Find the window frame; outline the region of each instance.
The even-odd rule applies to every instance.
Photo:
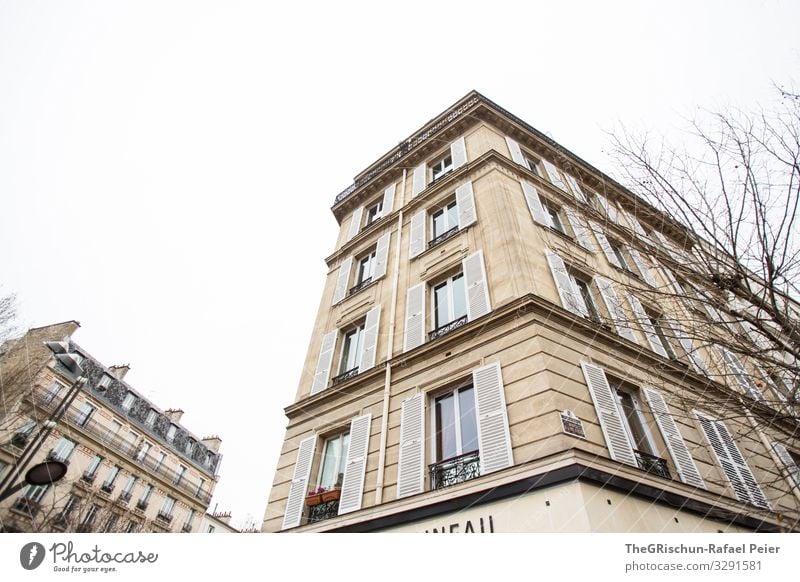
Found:
[[[454,165],[452,157],[452,153],[448,147],[447,151],[438,156],[431,162],[427,164],[427,168],[430,178],[428,182],[428,186],[450,173],[454,170]],[[449,159],[449,164],[444,162]],[[442,166],[438,170],[437,169],[438,166]]]
[[[614,393],[616,407],[632,449],[654,457],[661,458],[654,438],[645,414],[639,394],[640,390],[636,387],[630,386],[611,377],[608,382]],[[624,400],[623,395],[629,398],[635,422],[639,427],[632,426],[630,418],[621,401]],[[648,450],[641,450],[639,440],[642,440]],[[636,438],[636,431],[641,431],[641,439]]]
[[[434,332],[464,317],[467,317],[467,303],[465,275],[462,269],[459,271],[436,282],[429,285],[430,289],[430,307],[432,328],[431,331]],[[438,321],[437,300],[437,290],[445,286],[448,288],[447,295],[447,309],[449,320],[441,323]],[[464,313],[456,318],[455,314],[455,300],[454,285],[457,278],[462,281]]]
[[[323,445],[320,449],[319,464],[317,472],[316,485],[314,490],[319,490],[320,487],[325,487],[325,490],[338,489],[342,486],[349,448],[350,442],[349,443],[350,432],[348,429],[323,438]],[[337,477],[332,484],[323,484],[324,473],[325,474],[328,446],[335,441],[342,441],[333,474]]]
[[[362,228],[366,228],[383,218],[383,197],[380,197],[372,203],[365,206],[364,213],[365,214],[364,223]],[[373,209],[377,210],[373,213]]]
[[[93,415],[97,411],[97,407],[88,401],[84,401],[81,405],[80,409],[76,412],[73,421],[80,427],[85,427]]]
[[[363,353],[363,347],[366,324],[366,320],[361,320],[359,323],[348,326],[341,330],[342,339],[339,357],[338,376],[359,368],[361,357]],[[345,365],[348,358],[349,360],[351,347],[348,342],[348,338],[355,334],[357,338],[356,348],[354,356],[354,365],[351,367]]]
[[[567,271],[580,296],[589,315],[588,319],[597,323],[602,323],[601,314],[592,292],[592,277],[588,278],[588,282],[581,274],[577,274],[567,266]]]
[[[463,382],[455,386],[451,386],[443,390],[437,390],[429,396],[430,407],[430,415],[429,420],[431,433],[430,456],[431,464],[437,464],[471,453],[479,452],[477,412],[477,404],[475,400],[475,388],[472,382]],[[453,418],[460,420],[454,424],[456,455],[444,458],[440,458],[443,447],[440,439],[442,434],[438,431],[437,412],[437,402],[448,397],[453,397]],[[472,411],[472,422],[474,422],[474,431],[476,448],[466,451],[464,449],[461,421],[461,402],[458,396],[461,392],[471,390],[473,402]]]
[[[431,238],[428,242],[429,245],[441,237],[451,232],[456,233],[460,228],[460,222],[458,212],[458,203],[454,196],[448,198],[441,204],[436,206],[428,212],[428,218],[430,225]],[[445,225],[442,231],[437,233],[436,226],[436,217],[441,214],[443,216]],[[455,224],[450,224],[451,220],[455,220]]]

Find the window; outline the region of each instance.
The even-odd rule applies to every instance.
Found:
[[[129,411],[133,405],[136,400],[136,396],[131,392],[127,392],[125,397],[121,406],[124,411]]]
[[[668,329],[667,325],[662,316],[646,312],[647,318],[651,324],[655,333],[655,338],[663,348],[668,358],[677,359],[676,353],[675,352],[667,338],[668,336],[665,330]]]
[[[542,178],[541,172],[539,168],[539,160],[536,158],[527,154],[523,154],[528,165],[531,171],[538,176]]]
[[[175,485],[179,485],[182,481],[184,477],[187,470],[187,467],[183,465],[179,465],[179,469],[178,470],[174,481]]]
[[[69,439],[62,437],[51,452],[50,456],[52,460],[57,460],[63,462],[67,462],[73,451],[76,446],[75,442]]]
[[[376,261],[376,251],[372,250],[371,252],[362,257],[357,260],[357,268],[355,284],[349,291],[349,296],[360,290],[372,281],[374,273]]]
[[[551,228],[560,233],[568,236],[560,217],[558,209],[550,203],[543,201],[542,205],[550,224]]]
[[[130,475],[123,490],[122,494],[129,498],[136,483],[139,478],[133,475]]]
[[[49,486],[47,485],[27,485],[27,486],[23,495],[24,499],[36,503],[40,503]]]
[[[81,529],[85,531],[91,528],[99,513],[100,509],[96,504],[92,504],[89,508],[81,523]]]
[[[377,202],[370,206],[366,208],[366,213],[365,226],[368,226],[383,217],[383,197],[377,201]]]
[[[60,521],[67,521],[75,509],[79,506],[80,502],[80,498],[75,495],[70,495],[70,496],[66,503],[63,507],[58,517]]]
[[[48,388],[44,396],[44,400],[45,404],[52,402],[60,393],[63,390],[64,386],[57,381],[53,381]]]
[[[121,468],[115,465],[110,472],[105,481],[103,485],[103,490],[112,490],[115,482],[121,470]]]
[[[204,478],[200,478],[195,495],[198,496],[203,492],[203,489],[205,484],[205,480]]]
[[[153,490],[153,486],[150,484],[145,484],[142,491],[142,495],[140,499],[140,503],[146,504],[148,502]]]
[[[112,420],[109,427],[105,437],[106,440],[109,441],[116,437],[122,427],[122,424],[116,420]],[[138,435],[135,437],[138,438]]]
[[[339,369],[339,374],[341,375],[358,369],[361,357],[364,329],[363,323],[357,327],[345,333]]]
[[[147,416],[145,421],[147,425],[152,427],[155,423],[158,416],[157,410],[151,409],[148,412]]]
[[[654,455],[656,448],[652,445],[652,440],[641,411],[641,406],[637,397],[631,391],[626,390],[619,386],[615,386],[614,389],[618,409],[630,442],[636,451],[643,452],[649,455]]]
[[[174,439],[176,435],[177,430],[177,426],[173,424],[171,424],[167,432],[166,437],[166,438],[168,442],[172,442]]]
[[[458,206],[456,201],[453,201],[431,214],[431,219],[432,235],[431,244],[451,233],[457,231],[459,227],[458,214]]]
[[[143,441],[140,446],[135,456],[135,460],[140,462],[144,460],[152,446],[152,444],[146,441]]]
[[[185,441],[184,450],[184,454],[187,456],[191,456],[195,443],[196,442],[192,439],[190,438]]]
[[[168,521],[172,519],[172,515],[176,501],[173,497],[167,496],[164,501],[160,510],[157,516]]]
[[[153,468],[156,471],[160,469],[164,463],[167,456],[163,451],[160,451],[158,456],[156,460],[155,464]]]
[[[102,461],[102,456],[96,455],[92,460],[84,473],[83,479],[89,481],[93,480],[100,465]]]
[[[213,533],[215,532],[215,528],[213,525],[208,525],[207,532],[208,533]]]
[[[433,289],[433,299],[434,331],[438,331],[452,323],[466,318],[467,311],[465,285],[463,273],[459,273],[434,286]]]
[[[98,383],[97,389],[101,391],[106,390],[111,386],[112,381],[112,377],[106,374],[104,374]]]
[[[612,263],[619,267],[624,269],[630,271],[630,268],[621,249],[617,243],[609,241],[609,246],[613,254],[616,258],[616,262],[612,261]]]
[[[573,282],[578,291],[576,299],[582,302],[583,306],[588,314],[588,317],[594,321],[599,322],[600,318],[599,313],[594,302],[590,289],[590,283],[570,273]]]
[[[130,520],[125,530],[125,533],[136,533],[138,530],[138,523],[132,520]]]
[[[341,487],[343,479],[345,463],[349,444],[349,433],[343,433],[327,439],[323,448],[319,473],[317,481],[317,487],[327,490]]]
[[[431,488],[436,489],[458,483],[479,476],[478,435],[475,408],[475,399],[473,385],[468,385],[439,396],[434,399],[432,425],[432,432],[434,436],[433,455],[435,462],[430,469]]]
[[[107,520],[103,530],[106,533],[114,532],[119,518],[117,514],[112,514]]]
[[[92,415],[97,408],[88,402],[84,402],[79,410],[76,414],[75,418],[75,422],[77,425],[82,427],[86,425]]]
[[[183,526],[184,530],[192,529],[191,528],[192,524],[196,514],[196,510],[190,508],[188,512]]]
[[[431,183],[437,180],[453,170],[453,163],[451,154],[447,153],[446,155],[438,160],[430,166],[431,174]]]

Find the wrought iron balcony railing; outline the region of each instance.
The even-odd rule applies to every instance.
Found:
[[[430,465],[429,470],[432,490],[438,489],[454,485],[474,478],[480,475],[479,451],[474,451]]]
[[[193,527],[189,524],[184,524],[181,529],[182,532],[185,533],[190,533],[192,528]]]
[[[64,455],[52,449],[47,456],[47,461],[58,461],[64,463],[65,465],[69,465],[69,459]]]
[[[94,481],[96,477],[96,472],[90,473],[84,472],[81,477],[82,481],[88,484],[92,484]]]
[[[465,315],[434,330],[429,333],[429,340],[431,341],[438,338],[443,336],[452,331],[461,327],[467,323],[467,316]]]
[[[363,280],[349,289],[348,296],[350,296],[358,292],[371,284],[373,280],[372,277],[368,277]]]
[[[672,479],[665,460],[660,458],[638,450],[634,450],[637,462],[640,468],[645,471],[667,479]]]
[[[141,511],[146,511],[146,510],[148,506],[148,501],[140,500],[138,500],[135,508]]]
[[[345,381],[357,376],[359,372],[359,368],[357,367],[346,371],[336,376],[332,380],[332,385],[334,386]]]
[[[28,498],[24,497],[20,497],[14,504],[14,509],[18,511],[26,514],[32,518],[36,516],[40,510],[41,507],[39,503]]]
[[[77,528],[77,532],[82,533],[86,533],[93,532],[93,523],[81,523],[83,524],[79,524]]]
[[[24,448],[29,440],[29,434],[27,433],[18,432],[13,435],[10,442],[14,446],[18,448]]]
[[[157,519],[159,519],[168,523],[169,523],[173,520],[173,515],[169,513],[160,510],[157,515]]]
[[[339,498],[331,501],[320,503],[309,508],[308,518],[308,522],[311,523],[317,522],[329,519],[337,516],[339,508]]]
[[[459,226],[456,226],[437,236],[430,241],[429,240],[428,247],[429,249],[443,242],[458,233],[460,229]]]
[[[116,486],[112,483],[103,483],[102,487],[101,485],[101,490],[106,493],[111,494]]]
[[[129,502],[132,496],[131,492],[129,491],[124,491],[119,495],[118,499],[120,502],[125,503]]]

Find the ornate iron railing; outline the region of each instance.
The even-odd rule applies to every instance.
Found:
[[[468,319],[466,315],[429,332],[429,341],[436,339],[445,335],[450,332],[463,326],[467,323]]]
[[[168,523],[172,521],[173,517],[171,513],[164,512],[160,510],[157,515],[157,519],[159,519]]]
[[[125,503],[129,502],[133,494],[129,491],[124,491],[119,495],[118,499],[120,502]]]
[[[338,515],[339,505],[339,500],[338,499],[327,502],[325,502],[309,507],[308,522],[312,523],[321,521],[335,517]]]
[[[672,479],[665,460],[660,458],[638,450],[634,450],[637,462],[640,468],[645,471],[667,479]]]
[[[359,371],[358,367],[351,369],[346,371],[336,376],[332,380],[332,385],[336,385],[352,378],[358,375]]]
[[[137,509],[143,512],[146,511],[147,507],[148,507],[149,503],[148,501],[140,500],[136,502],[136,509]]]
[[[429,249],[441,243],[450,238],[459,232],[459,226],[456,226],[439,235],[430,241],[429,240],[428,247]]]
[[[29,434],[20,432],[13,434],[10,442],[14,446],[21,449],[25,447],[29,439]]]
[[[81,477],[81,480],[88,484],[92,484],[93,483],[95,479],[97,474],[96,472],[90,473],[84,472]]]
[[[115,488],[115,484],[113,483],[103,483],[102,487],[101,485],[101,490],[109,494],[111,494]]]
[[[182,532],[185,533],[190,533],[192,528],[193,527],[189,524],[184,524],[181,529]]]
[[[479,451],[474,451],[436,463],[429,466],[429,470],[432,490],[438,489],[454,485],[474,478],[480,475]]]
[[[56,461],[64,463],[65,465],[69,465],[69,460],[67,457],[63,456],[54,450],[51,450],[47,456],[47,461]]]
[[[372,277],[368,277],[364,279],[364,280],[350,288],[348,292],[348,296],[352,295],[358,292],[372,283]]]

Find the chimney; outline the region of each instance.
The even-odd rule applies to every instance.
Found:
[[[219,520],[227,525],[230,525],[231,518],[232,516],[231,512],[213,512],[213,517]]]
[[[214,436],[204,437],[201,441],[208,449],[215,453],[218,453],[222,440],[219,436],[213,435]]]
[[[130,364],[124,364],[122,365],[113,365],[109,367],[109,373],[113,376],[118,380],[122,381],[130,369]]]
[[[179,423],[184,413],[183,409],[169,409],[164,412],[170,419],[173,423]]]

